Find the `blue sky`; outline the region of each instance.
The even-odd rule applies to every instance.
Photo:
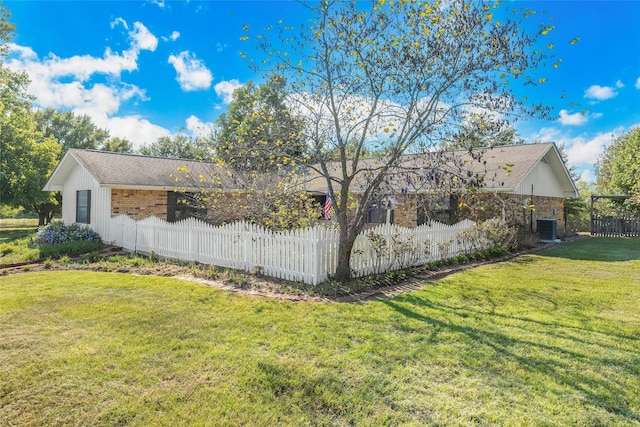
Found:
[[[219,114],[226,110],[234,89],[250,80],[261,82],[261,76],[253,73],[238,53],[249,46],[240,40],[245,23],[260,29],[279,20],[295,25],[305,18],[305,9],[294,1],[46,1],[3,1],[12,13],[11,21],[18,26],[8,62],[12,68],[26,70],[32,81],[30,88],[38,107],[51,107],[89,115],[98,126],[108,129],[111,135],[128,138],[137,146],[152,142],[159,137],[183,132],[195,135],[210,130]],[[556,57],[562,59],[561,67],[548,71],[548,82],[527,95],[553,106],[556,120],[519,122],[516,127],[525,140],[553,141],[566,146],[571,163],[583,179],[593,180],[593,165],[604,147],[616,136],[640,124],[640,1],[534,1],[513,3],[517,7],[527,6],[539,12],[547,11],[544,20],[556,27],[551,33]],[[577,37],[581,40],[573,45],[568,42]]]

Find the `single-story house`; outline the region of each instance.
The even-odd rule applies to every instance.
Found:
[[[387,204],[384,209],[379,206],[372,210],[370,222],[392,221],[397,224],[412,227],[433,219],[450,222],[467,217],[477,220],[499,215],[508,220],[528,224],[542,218],[557,220],[559,230],[564,229],[564,199],[578,197],[577,189],[554,143],[505,146],[483,149],[482,156],[472,156],[467,149],[449,153],[470,171],[485,177],[477,197],[460,197],[455,194],[432,193],[419,183],[422,179],[433,180],[433,162],[425,160],[431,155],[408,155],[403,157],[403,165],[410,165],[414,172],[411,180],[405,179],[390,186],[386,198]],[[60,191],[62,195],[62,218],[65,223],[81,223],[89,225],[102,235],[107,235],[110,218],[124,213],[137,220],[150,216],[156,216],[171,221],[190,215],[189,204],[180,203],[185,194],[177,190],[190,191],[178,169],[187,169],[193,178],[210,175],[214,164],[190,160],[165,158],[91,150],[71,149],[64,156],[44,187],[44,191]],[[305,189],[316,196],[318,201],[323,201],[328,189],[323,179],[311,179]],[[230,180],[221,184],[232,190],[234,183]],[[223,172],[218,175],[224,179],[227,174]],[[352,191],[358,192],[357,182]]]
[[[578,197],[578,191],[555,143],[534,143],[483,148],[405,155],[400,158],[397,175],[392,173],[381,187],[380,206],[370,211],[369,223],[390,222],[407,227],[414,227],[433,220],[448,223],[454,223],[462,219],[483,220],[494,217],[501,218],[511,223],[529,226],[534,230],[538,219],[555,220],[559,231],[565,229],[564,199]],[[476,179],[477,191],[471,194],[451,184],[455,176],[460,177],[459,182],[467,178]],[[318,177],[306,184],[306,190],[316,195],[325,194],[327,185],[323,177]],[[362,193],[367,181],[367,173],[356,176],[350,187],[354,194]],[[380,163],[377,159],[369,159],[370,164],[364,164],[359,168],[375,170]],[[341,176],[340,165],[333,165],[332,176]]]
[[[44,191],[60,191],[62,195],[62,221],[68,224],[75,223],[87,224],[102,235],[107,235],[109,218],[123,214],[137,220],[152,216],[156,216],[169,221],[188,215],[189,205],[180,202],[182,194],[174,190],[185,188],[184,174],[178,169],[187,169],[190,175],[196,177],[202,174],[209,174],[214,165],[192,160],[156,157],[81,149],[69,149],[61,160],[44,187]]]

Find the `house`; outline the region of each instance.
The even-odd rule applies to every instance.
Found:
[[[454,223],[462,219],[483,220],[494,217],[501,218],[510,223],[523,225],[535,230],[538,219],[555,220],[558,230],[565,230],[564,199],[578,197],[578,191],[557,147],[552,143],[534,143],[435,153],[410,154],[402,156],[398,163],[397,173],[391,173],[388,178],[381,186],[378,205],[369,211],[369,223],[389,222],[408,227],[414,227],[433,220],[446,223]],[[318,176],[307,184],[306,190],[317,195],[326,194],[327,186],[324,178]],[[364,172],[352,182],[351,189],[354,194],[363,193],[368,177]],[[470,194],[465,188],[457,187],[452,182],[460,182],[470,177],[476,178],[477,191]],[[359,168],[374,170],[380,165],[379,159],[366,159]],[[335,164],[329,172],[340,179],[340,165]]]
[[[43,191],[60,191],[62,195],[62,221],[68,224],[75,223],[87,224],[102,235],[107,235],[109,219],[114,216],[125,214],[137,220],[151,216],[155,216],[171,221],[193,214],[193,207],[180,201],[186,194],[175,190],[191,190],[189,182],[179,170],[189,170],[189,177],[209,176],[216,167],[214,164],[190,160],[166,158],[80,149],[70,149],[61,160],[44,187]]]
[[[400,162],[405,170],[412,170],[411,174],[403,173],[391,174],[379,203],[370,212],[369,222],[389,222],[411,227],[436,219],[445,222],[453,222],[463,218],[482,219],[497,216],[512,222],[535,225],[537,219],[556,219],[559,230],[564,229],[564,199],[578,196],[577,189],[554,143],[516,145],[473,150],[461,150],[437,156],[430,154],[415,154],[403,156]],[[110,217],[122,214],[138,219],[155,216],[171,221],[198,214],[198,209],[183,202],[189,192],[198,190],[195,182],[214,173],[221,179],[220,185],[227,190],[237,190],[237,183],[215,164],[190,160],[163,158],[89,150],[71,149],[66,153],[44,187],[44,191],[60,191],[63,197],[62,218],[65,223],[81,223],[89,225],[102,235],[107,235]],[[457,189],[432,191],[434,184],[455,173],[476,174],[483,178],[479,191],[475,196],[464,195]],[[327,191],[326,182],[320,177],[310,177],[305,190],[315,195],[318,201],[323,201]],[[357,194],[367,178],[363,173],[360,182],[354,182],[353,192]],[[180,169],[189,171],[190,183]]]

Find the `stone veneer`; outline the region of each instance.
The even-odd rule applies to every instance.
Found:
[[[111,216],[124,214],[129,216],[136,220],[139,220],[151,216],[156,216],[163,219],[167,218],[167,191],[151,190],[113,189],[111,190]]]

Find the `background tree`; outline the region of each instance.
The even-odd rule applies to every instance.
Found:
[[[565,211],[567,215],[566,225],[569,232],[581,232],[590,231],[590,215],[591,195],[596,194],[596,186],[594,183],[582,181],[577,181],[576,187],[577,186],[579,194],[578,198],[565,200]]]
[[[191,200],[193,204],[207,206],[207,221],[217,225],[241,218],[277,231],[309,226],[320,217],[320,206],[298,187],[300,175],[296,160],[301,157],[305,149],[300,132],[303,121],[293,115],[286,105],[285,80],[276,74],[263,84],[256,86],[251,82],[236,90],[227,112],[221,115],[216,123],[218,130],[211,141],[216,162],[211,164],[207,176],[201,179],[189,179],[189,171],[183,171],[182,182],[190,181],[187,187],[200,189],[200,193]]]
[[[308,148],[305,158],[307,165],[326,181],[340,229],[340,238],[336,279],[344,282],[351,277],[350,261],[353,244],[366,223],[368,211],[399,172],[404,153],[425,151],[442,146],[447,137],[468,111],[486,111],[505,118],[516,112],[526,116],[546,117],[549,108],[528,103],[514,94],[514,84],[538,85],[546,79],[529,74],[548,57],[547,48],[537,49],[538,37],[549,33],[552,28],[541,23],[537,30],[527,31],[521,22],[535,15],[530,12],[505,12],[506,6],[499,2],[492,5],[477,1],[387,2],[381,0],[372,4],[320,1],[317,7],[309,6],[318,17],[307,27],[280,26],[277,34],[258,34],[255,38],[268,57],[255,63],[272,64],[277,74],[287,76],[289,95],[286,99],[294,113],[305,119],[303,135]],[[434,189],[444,187],[445,174],[439,174],[436,161],[431,174]],[[350,212],[353,185],[360,185],[357,208]],[[449,175],[449,182],[462,187],[471,177]],[[367,149],[384,154],[373,161],[363,158]],[[330,163],[330,153],[341,153],[337,163]]]
[[[89,116],[85,115],[78,115],[70,111],[63,111],[47,108],[48,109],[36,111],[35,115],[37,124],[37,129],[46,137],[51,137],[56,139],[62,145],[62,155],[69,149],[73,148],[80,149],[100,149],[106,143],[109,138],[109,134],[107,130],[99,128],[94,124]]]
[[[201,160],[207,160],[211,158],[209,143],[207,140],[200,138],[194,138],[183,134],[179,134],[174,137],[161,137],[151,144],[142,146],[139,150],[140,154],[159,157],[164,157],[188,159]]]
[[[0,61],[0,185],[1,203],[13,206],[21,206],[38,213],[41,225],[50,220],[52,211],[57,202],[51,193],[46,193],[41,191],[49,175],[55,166],[60,147],[55,140],[38,132],[30,98],[26,91],[29,81],[25,73],[12,72]],[[4,6],[0,6],[0,58],[5,59],[7,52],[7,44],[12,38],[15,28],[8,20],[11,14]]]
[[[597,192],[602,195],[629,195],[633,198],[623,203],[611,202],[609,207],[616,211],[628,213],[635,215],[640,215],[640,127],[636,127],[616,138],[603,152],[597,162],[595,169],[597,180]]]
[[[304,149],[301,133],[302,121],[293,115],[285,102],[285,78],[275,74],[265,83],[257,87],[250,81],[234,91],[234,100],[229,104],[228,111],[220,116],[216,123],[220,131],[214,139],[215,156],[229,166],[237,170],[250,170],[258,172],[266,172],[275,170],[281,165],[287,165],[295,158],[299,158]]]
[[[124,138],[112,137],[105,141],[103,145],[99,148],[104,151],[123,153],[134,153],[132,142]]]
[[[483,115],[472,115],[444,141],[444,147],[448,150],[486,147],[521,144],[525,142],[524,141],[513,126],[513,124],[505,120],[499,120]]]

